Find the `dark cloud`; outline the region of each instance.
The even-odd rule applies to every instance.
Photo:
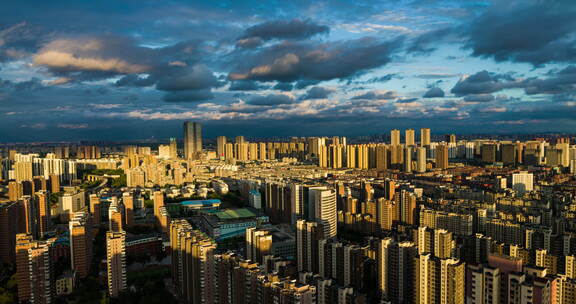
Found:
[[[331,94],[335,92],[335,90],[333,89],[322,87],[316,86],[309,89],[306,94],[300,98],[304,100],[309,99],[323,99],[328,98]]]
[[[163,96],[163,100],[167,102],[197,102],[211,99],[214,97],[211,91],[207,89],[201,89],[199,90],[183,90],[168,92]]]
[[[505,74],[494,74],[484,70],[472,75],[461,77],[455,86],[451,90],[452,93],[458,96],[463,96],[471,94],[488,94],[509,88],[520,87],[519,83],[512,81],[513,80],[512,76]]]
[[[233,81],[230,85],[229,90],[232,91],[249,91],[258,90],[263,88],[263,86],[254,81]]]
[[[379,92],[375,91],[370,91],[363,94],[356,96],[351,99],[356,100],[381,100],[379,99],[388,100],[397,98],[396,92],[392,91]]]
[[[419,98],[399,98],[395,101],[398,103],[411,103],[419,100],[417,99]]]
[[[437,98],[444,97],[445,95],[445,93],[441,88],[437,87],[431,87],[423,96],[423,98]]]
[[[163,74],[157,75],[158,79],[156,86],[157,90],[168,91],[199,90],[208,89],[214,87],[220,86],[221,84],[210,70],[205,65],[196,65],[192,67],[172,67]]]
[[[253,46],[257,44],[256,42],[245,41],[248,39],[257,38],[262,40],[281,39],[305,39],[316,35],[318,34],[327,33],[331,30],[328,26],[316,24],[310,20],[293,19],[288,21],[282,20],[270,21],[253,26],[246,29],[245,34],[239,42],[243,42],[241,46]]]
[[[574,62],[576,58],[576,7],[573,1],[565,1],[541,1],[536,4],[521,1],[513,5],[496,5],[477,18],[465,30],[466,44],[473,52],[475,56],[491,57],[498,61],[528,62],[536,66],[551,62]]]
[[[464,101],[469,102],[487,102],[494,101],[495,99],[495,97],[491,94],[469,94],[471,95],[467,95],[464,97]]]
[[[280,82],[273,87],[273,89],[283,91],[291,91],[293,89],[294,85],[290,83],[286,83]]]
[[[456,33],[455,29],[450,27],[445,28],[437,29],[426,32],[412,40],[408,46],[407,52],[412,53],[419,53],[421,54],[430,53],[437,49],[441,42],[444,42],[450,38],[455,37]]]
[[[441,79],[457,77],[458,75],[459,74],[443,73],[430,73],[426,74],[422,74],[416,75],[417,78],[426,79]]]
[[[534,78],[524,81],[525,91],[528,95],[541,94],[553,94],[572,93],[576,92],[576,66],[571,65],[555,73],[549,73],[549,77],[544,79]]]
[[[40,47],[42,43],[51,37],[53,33],[49,33],[37,26],[34,26],[26,22],[23,22],[3,28],[0,25],[0,63],[26,58]]]
[[[261,96],[257,96],[253,97],[247,101],[247,104],[253,105],[260,106],[279,105],[292,104],[296,102],[295,98],[289,95],[283,94],[270,94],[272,95]]]
[[[243,54],[236,58],[238,65],[228,77],[232,80],[252,80],[289,82],[303,80],[310,80],[321,81],[335,79],[343,79],[358,76],[374,68],[383,66],[390,62],[393,54],[400,49],[403,39],[399,38],[391,41],[384,41],[374,38],[362,38],[356,40],[322,43],[300,42],[283,42],[264,49],[254,54]]]

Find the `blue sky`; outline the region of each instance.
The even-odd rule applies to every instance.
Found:
[[[409,0],[375,1],[154,1],[16,1],[5,3],[0,11],[0,141],[115,140],[180,137],[182,121],[189,120],[204,122],[206,136],[228,135],[267,136],[365,135],[387,133],[390,129],[430,127],[433,133],[507,133],[574,132],[576,124],[576,5],[571,0],[473,1]]]

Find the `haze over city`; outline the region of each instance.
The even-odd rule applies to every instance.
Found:
[[[571,132],[575,126],[575,9],[573,1],[419,1],[144,1],[10,1],[3,3],[0,14],[0,141],[113,140],[168,138],[177,133],[183,120],[199,120],[207,126],[206,137],[243,134],[249,136],[361,135],[385,133],[394,128],[429,127],[444,133],[522,133]]]

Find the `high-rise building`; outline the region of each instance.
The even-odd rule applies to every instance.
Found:
[[[456,142],[456,135],[454,134],[450,134],[446,135],[445,141],[450,144],[455,144]]]
[[[225,153],[226,146],[227,142],[227,138],[224,136],[218,136],[217,139],[217,150],[216,150],[218,159],[219,158],[224,158],[226,154]]]
[[[409,173],[413,172],[412,171],[412,147],[410,146],[406,146],[404,150],[404,172]]]
[[[391,144],[392,145],[396,146],[400,145],[400,130],[396,129],[392,129],[394,130],[391,130],[391,136],[390,134],[391,142],[390,140]]]
[[[321,225],[316,222],[312,222],[303,220],[298,220],[296,223],[296,228],[297,256],[296,254],[298,271],[304,271],[318,273],[318,241],[324,238],[324,230]]]
[[[42,190],[35,193],[38,209],[38,231],[40,236],[42,236],[50,230],[52,221],[51,220],[49,194],[46,190]]]
[[[216,247],[214,240],[198,230],[194,230],[190,224],[185,220],[173,220],[170,225],[170,239],[172,251],[172,273],[174,286],[176,291],[187,303],[196,304],[204,303],[210,294],[214,293],[209,284],[215,278],[211,274],[212,265],[210,265],[210,258]]]
[[[122,201],[123,204],[125,209],[125,215],[126,227],[132,227],[134,224],[134,214],[135,210],[134,205],[134,198],[132,193],[128,192],[124,192],[123,194]]]
[[[202,152],[202,127],[200,123],[188,121],[184,123],[184,154],[186,159],[194,159],[197,155],[197,153]]]
[[[414,146],[415,144],[415,133],[414,129],[406,129],[405,132],[405,145],[408,146]]]
[[[335,190],[324,187],[314,187],[309,189],[309,202],[313,207],[314,213],[312,217],[315,221],[321,224],[324,230],[324,237],[330,238],[331,237],[336,237],[337,233],[337,209],[336,194]]]
[[[115,232],[123,231],[124,227],[124,220],[123,211],[121,207],[122,206],[117,203],[117,201],[114,197],[112,202],[109,206],[108,212],[109,226],[109,230]]]
[[[420,145],[424,147],[429,146],[431,141],[430,130],[429,128],[422,128],[420,131]]]
[[[126,268],[126,233],[123,231],[107,231],[106,235],[107,257],[107,270],[108,290],[108,294],[113,298],[117,297],[119,294],[127,289]]]
[[[101,208],[100,199],[97,194],[90,194],[89,199],[89,204],[90,212],[92,215],[92,220],[95,227],[99,227],[101,223]]]
[[[414,291],[420,287],[414,284],[414,262],[417,255],[417,248],[413,242],[403,242],[399,243],[390,238],[384,238],[377,243],[378,247],[376,251],[377,279],[378,292],[382,300],[394,304],[411,303],[414,296]]]
[[[50,192],[53,193],[59,193],[60,191],[60,179],[59,175],[54,174],[50,174],[49,177],[51,188]]]
[[[418,147],[416,150],[416,171],[420,173],[426,172],[427,166],[426,148],[424,147]]]
[[[260,229],[255,227],[251,227],[246,229],[246,259],[251,260],[262,265],[263,257],[267,255],[271,254],[272,246],[272,234],[266,229]]]
[[[466,276],[465,273],[465,264],[456,259],[440,259],[429,254],[422,254],[415,258],[415,282],[414,286],[418,286],[415,291],[414,303],[421,304],[433,304],[437,303],[441,304],[456,303],[464,304],[466,302],[465,283]]]
[[[52,247],[56,239],[54,238],[43,241],[34,241],[31,235],[22,234],[18,234],[16,238],[17,239],[16,248],[17,270],[16,275],[18,290],[18,302],[47,304],[52,303],[55,295],[54,288],[54,275],[52,253]]]
[[[20,210],[21,205],[17,202],[7,202],[5,203],[0,203],[0,263],[14,263],[15,259],[15,253],[14,249],[16,245],[16,234],[22,232],[20,223],[21,219]]]
[[[177,139],[175,138],[170,138],[169,151],[169,157],[173,159],[177,159],[178,157],[178,150]]]
[[[493,143],[486,143],[481,146],[481,151],[482,161],[486,163],[493,163],[497,161],[497,156],[496,158],[497,150],[497,145]]]
[[[71,267],[77,273],[80,278],[84,278],[88,276],[91,265],[93,252],[92,249],[93,236],[91,228],[92,224],[90,214],[86,212],[75,212],[69,223],[70,239],[70,251]]]
[[[520,193],[529,192],[529,191],[533,191],[533,184],[534,178],[532,173],[529,173],[525,171],[521,171],[523,172],[513,174],[512,177],[512,188]]]
[[[165,205],[164,202],[164,193],[161,191],[155,191],[153,195],[154,210],[154,214],[157,219],[159,218],[159,208]]]
[[[504,165],[515,166],[516,164],[516,158],[517,154],[516,151],[517,145],[512,143],[507,143],[509,144],[502,144],[501,147],[501,158]]]
[[[436,168],[444,169],[448,168],[449,164],[448,157],[449,157],[448,150],[448,146],[444,144],[443,144],[436,146]]]

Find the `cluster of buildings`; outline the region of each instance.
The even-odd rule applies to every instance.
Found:
[[[184,123],[184,149],[179,150],[176,138],[156,149],[146,146],[125,146],[120,149],[96,146],[54,147],[46,154],[34,150],[27,154],[10,151],[0,162],[6,197],[0,205],[0,260],[16,264],[19,300],[49,304],[55,297],[74,289],[74,282],[93,273],[96,259],[104,259],[108,296],[116,297],[128,290],[126,257],[140,252],[169,254],[175,296],[187,303],[544,303],[553,304],[576,303],[576,147],[570,137],[536,138],[528,140],[458,139],[453,135],[432,137],[430,129],[421,129],[418,141],[414,130],[392,130],[387,142],[373,142],[343,137],[292,138],[288,141],[248,141],[240,135],[231,142],[221,135],[209,149],[205,148],[200,123]],[[109,179],[126,177],[126,186],[83,189],[77,186],[83,172],[97,168],[114,174],[90,173],[89,178],[105,183]],[[94,234],[99,230],[106,230],[106,257],[93,257]],[[126,232],[137,225],[154,229],[153,234],[135,235]],[[70,261],[66,271],[56,274],[53,266],[62,258]],[[243,206],[222,208],[231,203],[214,197],[235,196]],[[62,229],[68,239],[63,250]]]

